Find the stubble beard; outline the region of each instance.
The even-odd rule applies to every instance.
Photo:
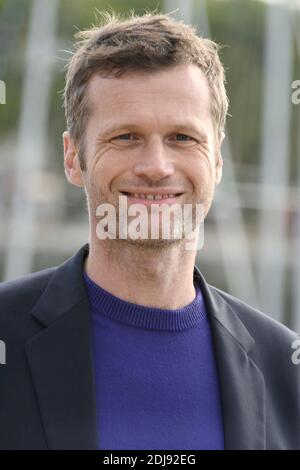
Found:
[[[173,219],[170,225],[170,238],[164,238],[162,232],[162,222],[160,217],[159,238],[151,238],[150,225],[150,206],[148,206],[148,238],[139,238],[135,239],[131,238],[128,232],[126,238],[121,238],[119,232],[119,223],[120,215],[119,200],[114,199],[110,200],[97,186],[92,180],[85,189],[90,222],[90,226],[95,233],[93,234],[97,239],[96,230],[97,221],[96,211],[99,206],[103,204],[110,204],[115,207],[116,219],[116,238],[110,237],[105,240],[106,243],[111,245],[111,248],[117,249],[118,246],[122,247],[131,247],[146,251],[153,250],[162,251],[174,247],[179,246],[185,242],[186,238],[184,234],[179,238],[178,235],[183,228],[178,224],[175,224]],[[191,204],[189,211],[192,222],[192,230],[196,230],[196,205],[201,204],[203,208],[201,224],[203,223],[212,203],[213,199],[214,187],[206,187],[199,196],[195,196],[191,200],[180,203],[182,211],[184,204]],[[128,216],[128,226],[134,217]]]

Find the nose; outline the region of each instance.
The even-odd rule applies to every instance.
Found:
[[[158,181],[173,175],[174,171],[174,167],[172,162],[169,157],[163,143],[159,138],[153,140],[148,142],[147,146],[144,147],[140,156],[134,167],[134,172],[136,176],[141,176],[148,179],[152,181]]]

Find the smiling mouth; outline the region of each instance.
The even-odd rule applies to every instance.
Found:
[[[174,193],[163,194],[158,193],[156,194],[151,194],[137,193],[121,191],[121,195],[122,194],[130,198],[132,198],[140,200],[147,200],[154,201],[163,200],[174,199],[179,197],[184,193]]]

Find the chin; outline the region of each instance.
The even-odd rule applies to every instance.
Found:
[[[114,241],[118,242],[125,243],[129,246],[130,246],[146,250],[152,250],[154,249],[161,250],[169,248],[173,246],[177,246],[183,242],[183,239],[132,239],[128,238],[126,239],[119,239]]]

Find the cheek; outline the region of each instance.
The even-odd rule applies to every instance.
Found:
[[[91,179],[96,186],[101,187],[102,192],[107,192],[111,190],[114,185],[114,183],[118,176],[124,172],[124,164],[117,158],[112,155],[103,155],[99,156],[95,156],[94,164],[92,164],[88,170],[90,174]]]
[[[196,193],[202,193],[204,188],[209,188],[213,180],[213,176],[212,169],[211,165],[209,165],[207,159],[200,159],[194,162],[188,173],[188,177],[194,187]]]

